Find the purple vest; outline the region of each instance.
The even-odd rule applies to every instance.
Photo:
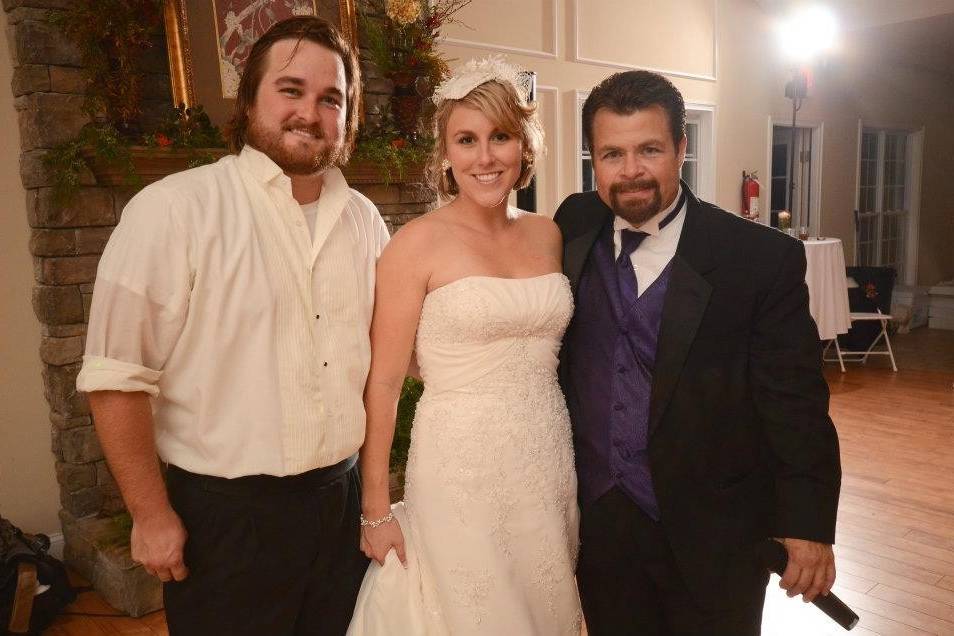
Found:
[[[653,372],[661,315],[670,276],[671,265],[632,303],[621,299],[616,277],[611,217],[594,245],[583,269],[579,284],[574,317],[565,337],[569,411],[573,425],[580,501],[585,504],[596,500],[616,485],[654,519],[660,518],[651,476],[648,453],[648,429]]]

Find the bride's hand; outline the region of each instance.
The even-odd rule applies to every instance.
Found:
[[[393,548],[405,569],[407,566],[403,533],[397,518],[394,519],[375,528],[364,526],[361,532],[361,548],[365,555],[374,560],[382,567],[389,551]]]

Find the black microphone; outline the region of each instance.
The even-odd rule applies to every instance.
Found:
[[[811,603],[846,630],[850,630],[856,626],[859,621],[859,616],[855,613],[833,593],[829,592],[828,596],[818,595]],[[780,542],[768,539],[758,545],[756,549],[756,554],[760,562],[769,570],[781,576],[788,565],[788,552]]]

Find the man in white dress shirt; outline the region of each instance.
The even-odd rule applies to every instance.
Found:
[[[299,17],[276,24],[252,47],[228,134],[234,153],[216,163],[174,175],[144,189],[127,206],[100,263],[91,312],[86,353],[77,388],[87,392],[104,451],[133,520],[131,556],[162,581],[171,634],[344,634],[367,563],[358,547],[360,497],[355,455],[363,440],[365,421],[362,394],[370,360],[369,341],[375,263],[389,236],[375,205],[348,187],[338,167],[346,161],[357,131],[356,99],[361,86],[356,55],[334,27],[317,17]],[[165,481],[156,454],[168,467]]]

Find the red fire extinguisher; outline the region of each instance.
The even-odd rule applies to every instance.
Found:
[[[741,213],[743,217],[754,220],[759,218],[759,202],[760,186],[756,172],[748,173],[743,170],[743,176],[741,188]]]

